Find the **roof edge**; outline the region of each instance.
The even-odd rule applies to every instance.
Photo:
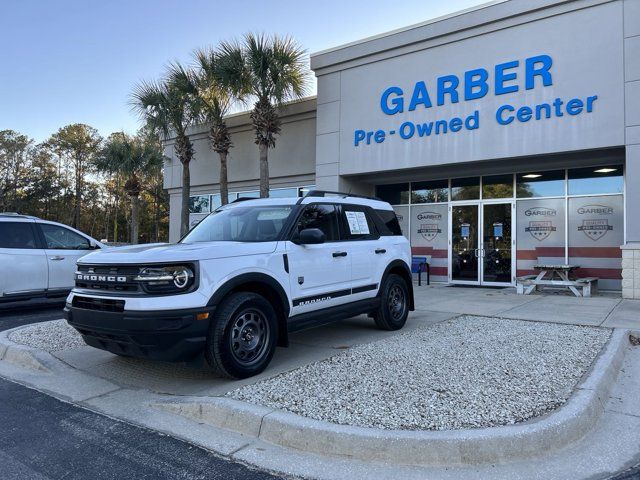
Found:
[[[578,4],[591,4],[606,3],[613,0],[537,0],[533,2],[529,0],[495,0],[470,8],[363,39],[314,53],[310,56],[311,68],[317,75],[322,74],[317,72],[339,64],[358,60],[395,49],[425,42],[438,38],[445,37],[464,31],[469,30],[511,18],[554,7],[573,3]]]

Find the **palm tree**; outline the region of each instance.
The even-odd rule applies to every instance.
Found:
[[[186,132],[187,128],[195,122],[197,115],[197,100],[193,93],[192,87],[194,83],[193,74],[177,62],[169,65],[163,79],[157,82],[152,81],[139,83],[134,89],[132,96],[132,104],[151,131],[162,134],[165,141],[172,131],[175,135],[174,151],[182,165],[182,174],[181,236],[186,234],[189,228],[190,163],[194,156],[194,147]]]
[[[309,71],[306,64],[306,51],[291,37],[268,36],[261,34],[248,33],[244,36],[242,44],[235,42],[223,42],[220,47],[220,77],[223,84],[233,86],[235,95],[239,98],[250,97],[255,100],[251,114],[251,118],[255,132],[255,143],[259,146],[260,172],[260,197],[269,197],[268,149],[276,146],[276,136],[281,132],[281,122],[277,110],[283,103],[303,97],[307,92]]]
[[[139,197],[142,190],[141,178],[162,165],[163,159],[162,152],[158,144],[151,139],[142,135],[132,137],[122,132],[118,132],[109,136],[103,149],[96,163],[97,168],[102,171],[122,176],[126,178],[124,189],[129,197],[131,204],[131,243],[137,244],[139,236]]]
[[[194,77],[195,81],[194,89],[200,102],[199,109],[201,120],[210,124],[209,135],[211,148],[219,155],[220,163],[220,193],[222,205],[226,205],[228,201],[228,189],[227,158],[230,149],[233,145],[225,119],[234,98],[232,86],[223,83],[220,68],[220,54],[211,48],[195,50],[194,54],[197,64],[197,70]]]

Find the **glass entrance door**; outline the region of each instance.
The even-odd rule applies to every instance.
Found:
[[[479,264],[478,260],[479,250],[479,218],[478,214],[479,210],[479,205],[475,204],[469,205],[460,205],[452,206],[451,259],[451,280],[458,283],[464,283],[477,284],[479,280]]]
[[[450,267],[452,283],[457,283],[475,285],[512,285],[513,262],[512,221],[513,203],[508,203],[479,203],[463,205],[452,205],[451,210],[451,224]]]
[[[482,284],[498,284],[511,285],[512,281],[513,247],[512,236],[512,203],[482,204],[482,238],[480,250],[482,279]]]

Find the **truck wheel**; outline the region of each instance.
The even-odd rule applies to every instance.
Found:
[[[218,374],[230,378],[240,379],[250,377],[263,371],[269,364],[275,351],[277,335],[276,312],[269,302],[263,297],[257,294],[248,292],[239,292],[231,295],[223,300],[216,310],[212,319],[205,347],[205,357],[208,363]]]
[[[399,330],[405,325],[409,310],[408,305],[408,288],[406,282],[401,276],[394,274],[390,274],[384,279],[380,292],[380,298],[381,302],[379,307],[373,314],[374,320],[378,328],[385,330]]]

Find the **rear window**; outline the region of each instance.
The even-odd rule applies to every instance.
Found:
[[[0,222],[0,248],[27,249],[35,249],[37,246],[35,237],[31,222]]]
[[[401,236],[402,234],[401,228],[397,218],[395,212],[391,210],[377,210],[376,208],[374,219],[381,236]]]

